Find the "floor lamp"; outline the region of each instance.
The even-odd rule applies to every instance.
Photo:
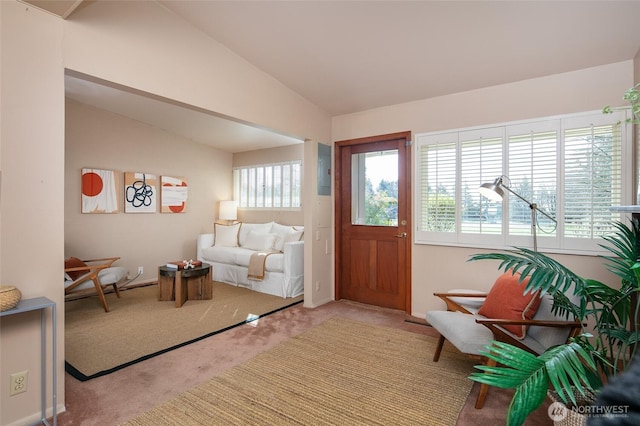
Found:
[[[537,251],[537,212],[539,212],[556,224],[558,223],[554,218],[543,210],[539,209],[536,203],[529,201],[519,194],[514,191],[509,187],[510,183],[510,179],[507,176],[503,175],[495,179],[495,181],[491,183],[483,183],[478,190],[479,190],[480,194],[492,201],[500,201],[504,198],[504,193],[503,189],[508,191],[522,201],[528,204],[531,210],[531,224],[533,239],[533,248],[536,253]],[[505,184],[505,180],[509,181],[509,185]]]

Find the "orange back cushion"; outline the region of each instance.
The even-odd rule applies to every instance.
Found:
[[[70,268],[80,267],[87,266],[85,262],[84,262],[78,258],[74,257],[70,257],[70,258],[65,260],[65,269]],[[72,280],[75,280],[89,271],[87,270],[80,270],[76,271],[72,271],[66,272]]]
[[[541,300],[538,292],[524,294],[525,288],[528,282],[528,278],[519,283],[520,274],[509,271],[498,277],[488,294],[485,301],[477,313],[488,318],[521,320],[525,319],[529,320],[533,318],[539,306]],[[524,339],[528,327],[520,325],[507,325],[503,327],[520,339]]]

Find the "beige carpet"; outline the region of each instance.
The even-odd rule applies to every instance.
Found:
[[[221,283],[214,283],[213,300],[188,301],[178,309],[173,301],[157,301],[158,289],[157,285],[137,288],[121,292],[122,296],[119,300],[112,294],[108,296],[110,312],[105,313],[96,297],[65,302],[65,365],[68,372],[80,380],[86,380],[103,375],[215,333],[246,322],[249,315],[262,316],[301,301],[302,297],[285,299]]]
[[[454,425],[472,386],[468,377],[475,363],[457,352],[448,352],[437,364],[431,361],[437,339],[406,331],[372,325],[341,318],[333,318],[312,329],[288,340],[174,399],[163,404],[124,424],[128,426],[192,425]]]

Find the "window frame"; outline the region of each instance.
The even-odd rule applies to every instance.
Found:
[[[509,210],[508,191],[502,204],[499,234],[479,233],[462,233],[463,186],[461,165],[464,160],[462,149],[463,140],[472,140],[468,136],[478,137],[502,135],[502,172],[477,184],[491,181],[501,175],[508,175],[510,138],[529,127],[540,132],[557,130],[556,149],[556,217],[558,224],[554,235],[550,236],[537,230],[539,251],[578,254],[599,254],[605,252],[600,245],[603,241],[599,236],[588,238],[565,238],[564,213],[565,182],[564,145],[565,130],[589,122],[592,126],[620,124],[620,157],[613,161],[620,161],[619,182],[613,182],[620,185],[620,205],[631,204],[633,187],[632,176],[633,159],[632,154],[632,137],[631,125],[626,123],[627,111],[619,111],[614,114],[604,114],[600,111],[589,111],[580,113],[569,114],[434,132],[419,133],[415,135],[414,175],[414,216],[414,243],[425,244],[498,249],[507,249],[515,246],[524,247],[532,247],[532,235],[509,235]],[[423,153],[438,140],[455,142],[455,231],[442,232],[422,230],[422,219],[428,216],[425,212],[426,204],[421,195],[426,190],[421,186],[429,181],[429,176],[423,176]],[[613,220],[626,220],[624,212],[611,212]],[[480,217],[483,212],[481,203]]]
[[[302,209],[303,170],[301,160],[292,160],[283,162],[238,166],[232,168],[232,176],[234,200],[238,202],[238,209],[245,210],[261,210],[298,211]],[[272,185],[268,185],[267,180],[270,176]],[[288,180],[283,177],[288,170]],[[275,179],[279,179],[279,184],[273,184]]]

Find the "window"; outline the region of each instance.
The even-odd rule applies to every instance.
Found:
[[[234,196],[240,208],[273,209],[280,209],[301,208],[302,169],[301,160],[281,163],[241,167],[233,168]]]
[[[382,151],[359,153],[352,154],[351,165],[352,174],[351,179],[352,186],[351,190],[352,224],[375,226],[398,226],[398,149]]]
[[[480,196],[476,188],[505,174],[507,186],[558,220],[557,226],[542,214],[538,214],[538,246],[542,249],[572,252],[600,251],[601,236],[612,230],[611,221],[620,219],[620,214],[611,212],[610,207],[628,203],[623,176],[631,174],[631,155],[625,155],[625,150],[630,150],[630,136],[626,130],[624,111],[612,116],[595,112],[439,133],[416,134],[417,165],[416,169],[416,242],[483,247],[532,246],[531,210],[528,204],[507,192],[503,200],[494,202]]]

